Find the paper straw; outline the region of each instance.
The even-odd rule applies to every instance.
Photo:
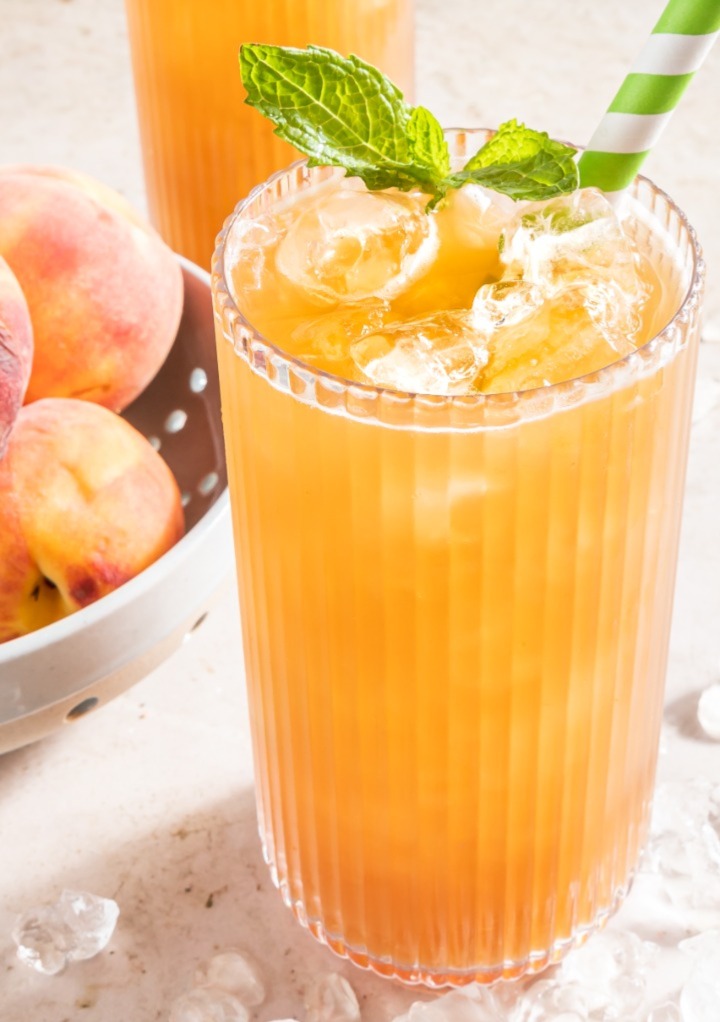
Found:
[[[720,0],[669,0],[651,35],[622,84],[579,161],[581,187],[594,186],[608,193],[620,192],[629,186],[670,118],[683,93],[720,33]]]

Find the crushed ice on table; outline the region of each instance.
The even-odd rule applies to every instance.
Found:
[[[419,1001],[412,1004],[407,1013],[396,1018],[393,1022],[499,1022],[504,1016],[500,1013],[494,991],[473,985],[449,992],[432,1001]]]
[[[705,689],[699,698],[697,712],[698,720],[705,734],[712,739],[720,740],[720,683],[716,683]]]
[[[423,198],[418,195],[390,194],[344,187],[322,194],[307,203],[302,213],[291,223],[276,252],[276,264],[279,271],[311,297],[327,301],[359,301],[372,297],[386,299],[401,293],[433,262],[438,250],[437,227],[434,218],[425,215]]]
[[[210,986],[232,994],[246,1006],[253,1007],[261,1004],[265,998],[265,988],[258,969],[245,955],[233,949],[218,953],[199,965],[196,970],[194,980],[197,987]]]
[[[570,953],[563,961],[557,975],[557,989],[554,1001],[556,1009],[584,1013],[590,1018],[607,1019],[629,1016],[639,1008],[645,996],[648,970],[659,952],[658,946],[629,931],[605,930],[594,935],[581,947]]]
[[[227,991],[211,986],[202,986],[193,989],[183,994],[174,1001],[170,1009],[169,1022],[248,1022],[249,1014],[247,1009],[237,997]]]
[[[720,910],[720,785],[700,776],[688,782],[670,782],[658,786],[655,793],[650,834],[642,869],[661,875],[667,895],[678,907],[702,910]]]
[[[307,1009],[306,1022],[357,1022],[360,1018],[360,1009],[354,990],[348,981],[338,973],[329,973],[318,978],[308,986],[305,996],[305,1005]]]
[[[67,963],[91,958],[98,954],[110,941],[119,915],[119,908],[115,901],[84,892],[64,890],[56,902],[29,910],[18,918],[12,933],[19,958],[40,973],[51,975],[61,972]]]
[[[720,1017],[720,929],[706,931],[686,940],[680,942],[679,947],[691,959],[691,971],[681,991],[680,1002],[683,1022],[717,1022]]]
[[[666,1001],[654,1007],[650,1012],[647,1018],[647,1022],[683,1022],[679,1007],[673,1002]]]
[[[635,1019],[645,997],[649,971],[659,952],[657,946],[628,931],[605,930],[595,934],[581,947],[571,952],[558,968],[538,979],[526,979],[517,984],[485,988],[474,985],[441,996],[434,1001],[414,1003],[405,1014],[396,1018],[393,1022],[614,1022]]]
[[[404,391],[441,395],[469,392],[473,381],[488,360],[487,350],[467,313],[447,311],[393,325],[356,341],[351,345],[350,354],[356,366],[371,383]]]

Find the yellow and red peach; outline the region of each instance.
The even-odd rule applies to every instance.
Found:
[[[75,399],[48,398],[23,406],[18,416],[0,470],[0,641],[12,639],[40,628],[97,600],[142,571],[171,547],[181,537],[184,525],[180,494],[171,471],[145,438],[123,419],[99,405]]]
[[[31,371],[33,344],[32,326],[26,300],[18,282],[5,260],[0,257],[0,460],[3,456],[9,435],[23,401]]]
[[[84,175],[61,168],[16,165],[0,168],[0,252],[16,275],[27,300],[34,329],[35,353],[26,402],[49,396],[80,397],[120,411],[142,391],[160,368],[175,338],[182,309],[183,292],[181,268],[169,248],[120,195]]]

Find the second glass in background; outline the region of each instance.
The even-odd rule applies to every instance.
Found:
[[[303,47],[310,44],[330,47],[343,54],[354,53],[381,68],[411,98],[413,75],[414,35],[412,0],[260,0],[215,0],[210,4],[195,0],[126,0],[126,6],[150,217],[171,248],[208,269],[216,235],[239,197],[298,156],[291,147],[273,134],[272,125],[245,104],[238,66],[238,52],[241,42],[252,41]]]

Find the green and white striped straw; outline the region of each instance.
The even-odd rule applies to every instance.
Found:
[[[651,35],[622,84],[579,161],[581,187],[595,186],[610,194],[621,192],[630,185],[644,160],[664,129],[683,93],[720,33],[720,0],[669,0]]]

